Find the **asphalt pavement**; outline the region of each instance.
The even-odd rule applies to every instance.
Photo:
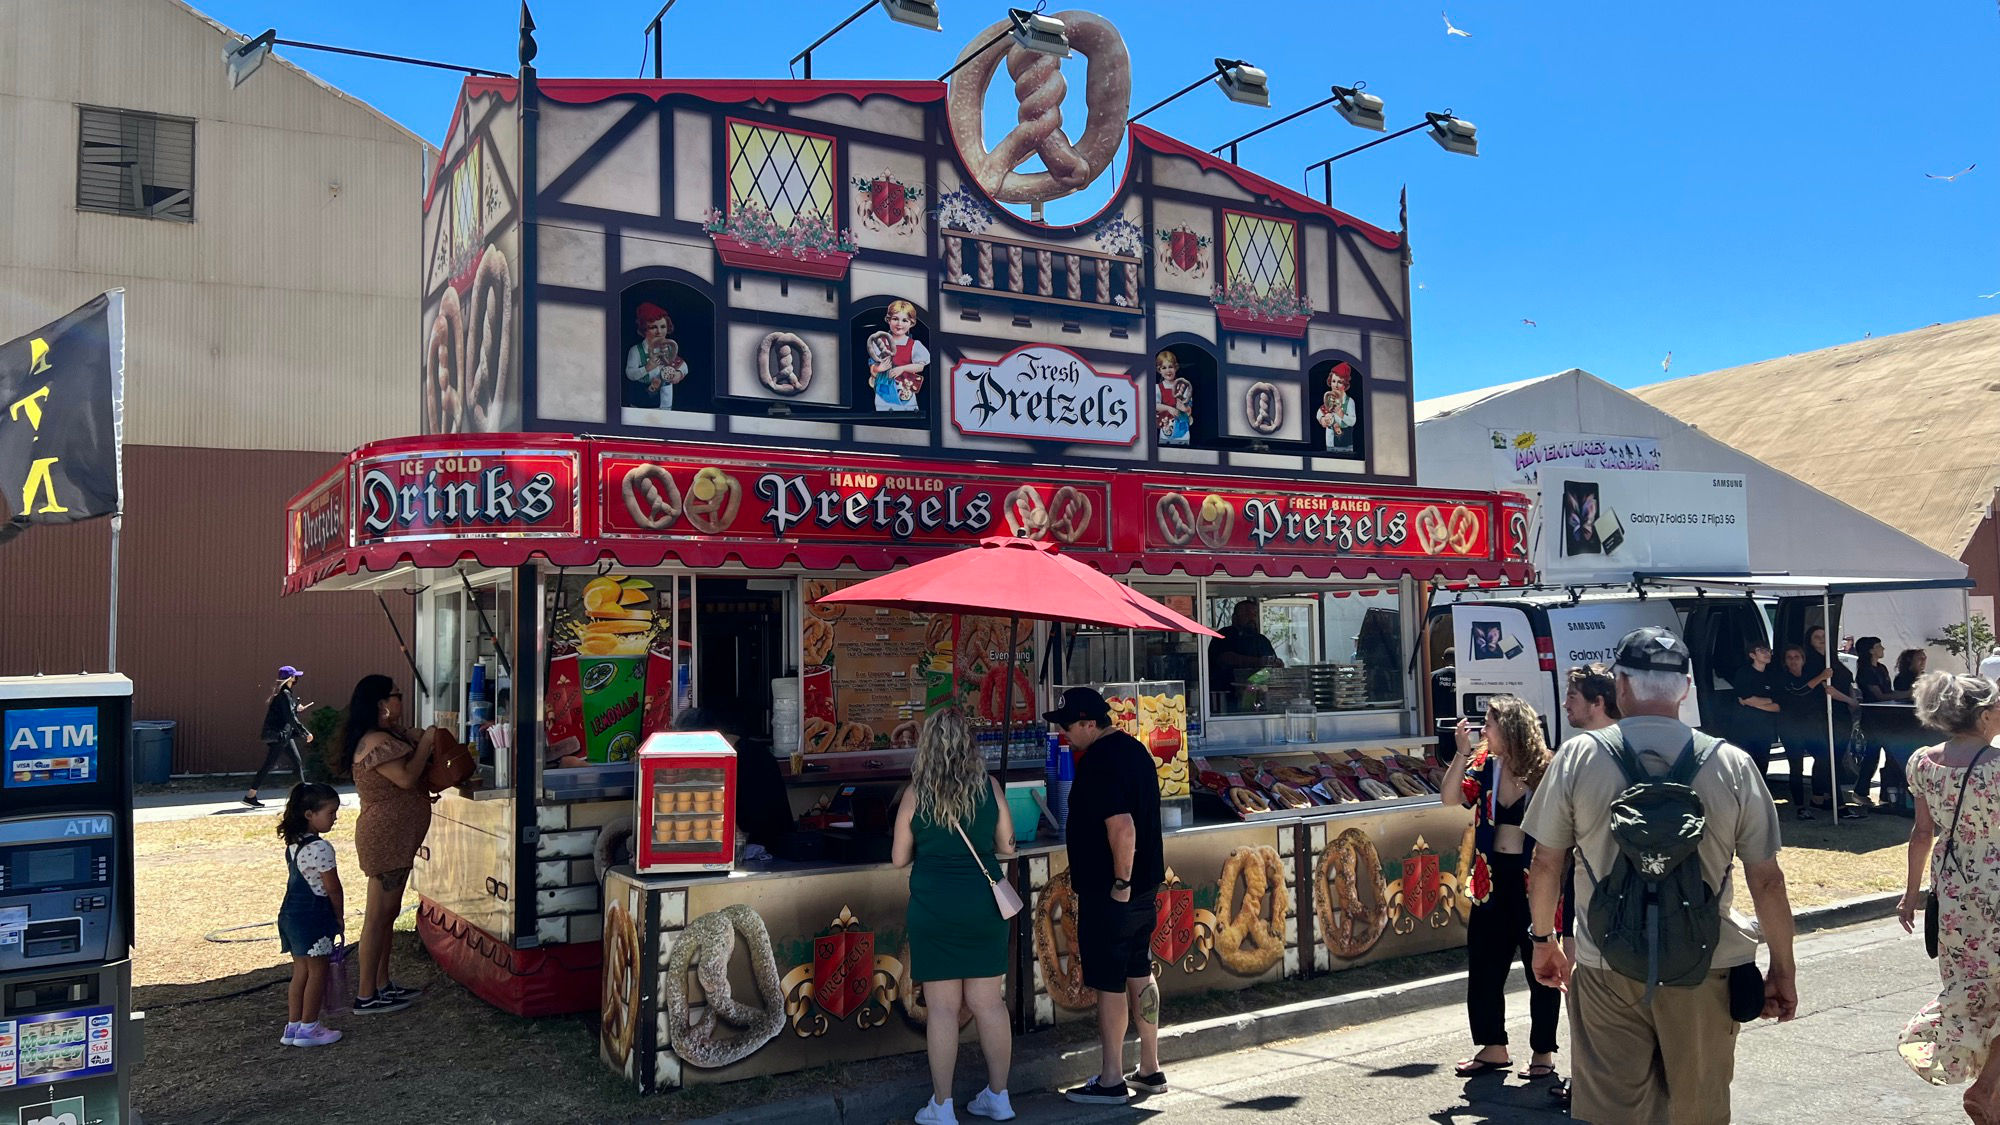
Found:
[[[1494,1076],[1465,1081],[1451,1074],[1454,1062],[1471,1054],[1462,1005],[1449,1005],[1310,1037],[1167,1067],[1172,1092],[1123,1109],[1090,1109],[1065,1103],[1055,1092],[1015,1092],[1020,1122],[1147,1122],[1240,1125],[1273,1121],[1382,1125],[1567,1122],[1570,1118],[1552,1105],[1544,1082]],[[1812,935],[1800,942],[1801,1016],[1786,1025],[1760,1021],[1748,1027],[1740,1039],[1733,1093],[1734,1121],[1759,1125],[1859,1121],[1925,1125],[1963,1122],[1959,1087],[1933,1088],[1916,1077],[1896,1054],[1897,1035],[1909,1018],[1937,994],[1936,968],[1923,954],[1921,943],[1889,919]],[[1510,1002],[1510,1033],[1525,1048],[1525,995],[1517,972]]]

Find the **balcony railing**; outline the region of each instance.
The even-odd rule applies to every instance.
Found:
[[[1139,292],[1142,263],[1141,258],[1076,248],[1057,248],[1008,237],[948,229],[943,234],[946,291],[1137,315],[1140,311]]]

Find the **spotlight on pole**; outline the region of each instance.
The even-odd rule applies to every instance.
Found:
[[[1385,104],[1381,97],[1365,92],[1365,83],[1357,83],[1354,87],[1332,86],[1332,91],[1337,112],[1351,125],[1380,132],[1386,130]]]
[[[1433,139],[1447,152],[1475,157],[1479,154],[1476,137],[1477,127],[1472,123],[1447,114],[1426,113]]]
[[[1268,107],[1270,103],[1267,73],[1241,59],[1229,60],[1217,58],[1214,63],[1218,72],[1216,82],[1230,100],[1237,103]]]

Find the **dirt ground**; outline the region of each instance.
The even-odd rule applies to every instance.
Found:
[[[399,1014],[331,1019],[348,1037],[330,1048],[304,1051],[279,1045],[289,967],[271,928],[286,878],[282,850],[269,815],[225,815],[139,825],[137,832],[138,947],[134,959],[135,1006],[147,1012],[146,1060],[136,1083],[135,1102],[151,1123],[203,1125],[306,1120],[368,1122],[445,1119],[462,1123],[645,1122],[695,1118],[778,1099],[897,1079],[920,1071],[921,1055],[641,1098],[614,1080],[597,1060],[593,1017],[524,1020],[496,1011],[444,976],[426,957],[407,911],[397,927],[395,979],[426,990],[418,1004]],[[1901,887],[1908,821],[1887,817],[1841,823],[1792,821],[1787,812],[1785,863],[1795,907]],[[1305,981],[1175,1003],[1174,1017],[1189,1021],[1458,970],[1463,955],[1449,951]],[[349,882],[349,930],[358,932],[362,885],[347,823],[330,834]],[[1090,1033],[1085,1024],[1038,1034],[1023,1047],[1041,1052]]]

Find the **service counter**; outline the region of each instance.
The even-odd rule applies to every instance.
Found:
[[[908,872],[889,865],[831,866],[771,862],[720,875],[638,876],[628,867],[613,867],[603,879],[604,962],[600,1049],[606,1063],[641,1092],[726,1081],[922,1050],[926,1015],[920,990],[909,979],[906,919]],[[1240,823],[1206,824],[1167,832],[1167,880],[1156,898],[1155,964],[1171,1021],[1173,998],[1333,972],[1361,963],[1460,946],[1469,904],[1458,880],[1470,839],[1470,813],[1444,808],[1435,796],[1302,810]],[[1075,957],[1075,899],[1061,842],[1046,839],[1023,845],[1009,869],[1026,905],[1013,927],[1006,997],[1020,1031],[1092,1018],[1093,996],[1083,987]]]

